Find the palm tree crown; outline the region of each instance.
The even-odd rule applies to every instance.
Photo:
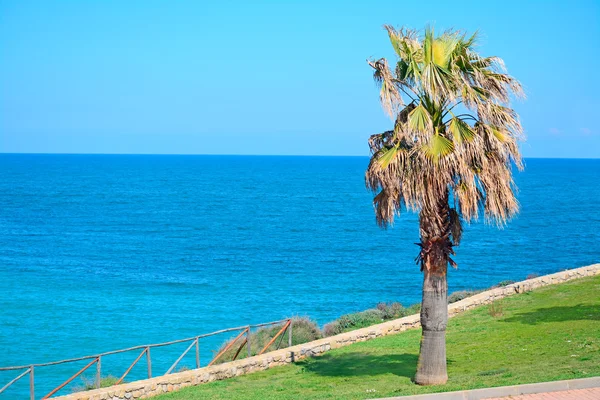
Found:
[[[395,121],[393,130],[370,136],[369,143],[373,155],[366,174],[366,186],[375,193],[374,203],[378,225],[385,227],[394,222],[394,218],[402,208],[420,212],[422,229],[424,221],[430,224],[428,236],[451,237],[454,244],[458,244],[462,230],[460,220],[471,221],[482,211],[487,221],[496,221],[500,226],[518,211],[511,169],[513,163],[521,170],[522,164],[517,143],[523,132],[517,115],[509,104],[511,95],[524,96],[519,82],[506,73],[502,59],[495,57],[482,57],[474,50],[477,34],[469,37],[457,31],[448,31],[436,37],[432,28],[427,28],[422,35],[415,31],[385,26],[392,45],[399,59],[392,69],[385,58],[368,62],[374,70],[374,78],[381,87],[380,99],[384,108]],[[449,204],[447,215],[440,216],[440,207],[445,207],[443,203]]]

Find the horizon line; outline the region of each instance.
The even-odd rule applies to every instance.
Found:
[[[226,154],[204,153],[81,153],[59,152],[51,152],[47,153],[43,152],[0,152],[0,156],[3,155],[71,155],[76,156],[80,155],[99,156],[215,156],[238,157],[343,157],[366,158],[370,158],[370,155],[357,155],[313,154]],[[598,160],[600,157],[574,157],[531,156],[522,158],[527,159],[553,159],[576,160]]]

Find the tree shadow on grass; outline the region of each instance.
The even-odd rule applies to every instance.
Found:
[[[302,367],[305,371],[314,373],[323,376],[347,377],[358,376],[372,376],[391,373],[398,376],[406,377],[410,379],[414,377],[417,366],[418,356],[414,354],[400,354],[376,355],[357,353],[351,353],[334,356],[326,354],[316,358],[298,362],[297,364]]]
[[[525,324],[535,325],[539,323],[550,322],[560,322],[589,320],[600,321],[600,306],[596,305],[580,304],[575,306],[564,306],[544,308],[540,308],[534,311],[522,313],[518,313],[511,317],[506,318],[501,321],[505,322],[519,322]]]

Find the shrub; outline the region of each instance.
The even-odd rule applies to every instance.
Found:
[[[339,328],[338,320],[335,320],[324,325],[322,330],[323,334],[324,337],[328,337],[333,336],[341,332],[342,331],[340,327]]]
[[[322,338],[322,334],[319,328],[317,323],[311,320],[307,317],[294,317],[292,323],[292,345],[295,345],[305,343]],[[282,347],[287,347],[287,340],[286,345]]]
[[[380,323],[384,321],[384,313],[379,309],[371,309],[366,311],[344,315],[336,320],[329,323],[324,326],[323,331],[324,336],[331,336],[348,331],[365,327]]]
[[[317,324],[313,321],[306,317],[294,317],[292,320],[292,345],[301,344],[322,338],[322,335]],[[282,328],[283,324],[259,328],[258,330],[250,332],[250,349],[251,355],[257,355]],[[232,361],[245,338],[241,338],[217,360],[216,364]],[[288,347],[288,330],[276,339],[265,352]],[[240,350],[236,359],[246,358],[248,355],[247,344]],[[214,354],[216,355],[231,343],[232,338],[221,345],[220,349]]]
[[[405,310],[401,303],[396,302],[390,303],[385,303],[381,302],[383,303],[378,303],[376,308],[382,313],[382,319],[387,320],[396,319],[405,316]]]
[[[421,304],[419,303],[417,303],[412,305],[407,308],[405,308],[405,314],[406,316],[420,313],[421,309]]]
[[[457,302],[464,299],[482,292],[482,290],[465,290],[461,291],[453,292],[448,298],[448,304],[452,303]]]
[[[393,303],[381,303],[377,304],[376,308],[360,312],[344,315],[336,320],[326,324],[323,328],[323,336],[327,337],[353,330],[371,326],[382,322],[399,318],[409,315],[420,313],[420,304],[416,304],[409,307],[404,307],[399,303],[395,302]]]
[[[91,379],[90,378],[82,377],[82,384],[78,386],[73,387],[72,391],[75,392],[87,391],[96,389],[96,383],[95,378]],[[103,388],[112,386],[116,384],[119,378],[115,377],[111,375],[107,375],[100,378],[100,387]],[[126,383],[124,380],[122,383]]]
[[[498,283],[498,284],[492,287],[493,288],[505,287],[516,282],[512,280],[505,280]]]

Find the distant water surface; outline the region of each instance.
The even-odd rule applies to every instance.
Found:
[[[364,187],[363,175],[369,158],[363,157],[160,156],[126,155],[0,155],[0,366],[27,364],[85,355],[136,345],[172,340],[229,327],[280,319],[292,315],[309,315],[322,324],[342,314],[372,307],[381,301],[398,301],[408,305],[419,301],[421,278],[414,260],[417,253],[418,225],[415,214],[404,213],[393,229],[381,230],[375,225],[370,195]],[[531,273],[545,274],[600,261],[600,183],[600,160],[527,159],[525,171],[516,175],[522,211],[503,231],[480,223],[467,226],[462,245],[456,249],[459,268],[449,274],[450,291],[487,287],[505,279],[521,280]],[[78,370],[78,366],[41,369],[36,374],[39,396]],[[107,374],[121,375],[136,355],[102,362]],[[155,374],[162,374],[178,355],[179,348],[156,354]],[[202,364],[207,363],[220,340],[202,344]],[[26,379],[5,397],[20,398],[27,390]],[[131,378],[144,377],[145,364],[133,370]],[[0,373],[0,387],[15,375]]]

